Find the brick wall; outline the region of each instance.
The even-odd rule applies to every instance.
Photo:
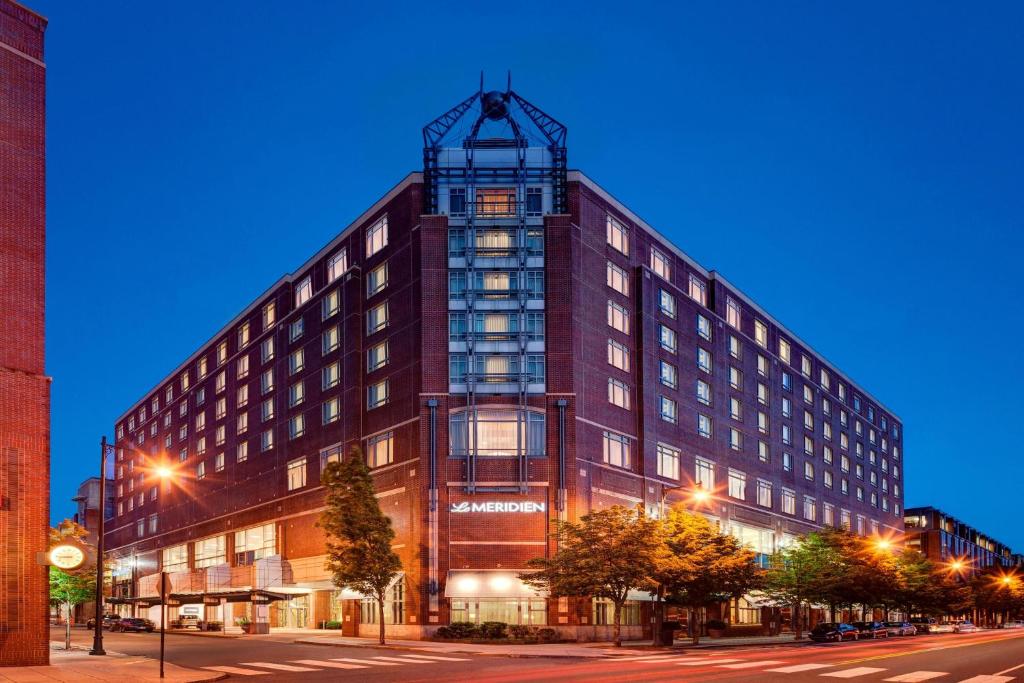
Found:
[[[0,561],[0,666],[48,664],[48,592],[45,567],[37,563],[37,553],[46,551],[49,509],[49,379],[44,376],[45,178],[45,68],[42,63],[45,20],[10,0],[0,0],[0,211],[0,323],[4,331],[0,345]]]

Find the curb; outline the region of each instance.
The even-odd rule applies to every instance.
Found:
[[[469,655],[514,658],[548,658],[594,660],[607,658],[602,656],[518,653],[484,652],[473,650],[447,650],[443,651],[411,646],[386,644],[382,645],[377,644],[369,645],[355,645],[344,643],[327,642],[297,639],[291,642],[298,644],[334,647],[367,648],[375,648],[431,654],[440,656],[451,655]]]

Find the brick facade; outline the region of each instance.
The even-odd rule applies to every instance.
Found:
[[[0,0],[0,213],[0,311],[4,332],[0,347],[0,562],[0,666],[43,665],[48,663],[48,588],[46,568],[38,563],[36,555],[47,550],[49,507],[49,381],[44,372],[45,178],[45,66],[43,60],[43,36],[46,20],[10,0]]]

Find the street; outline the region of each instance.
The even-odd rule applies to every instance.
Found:
[[[167,634],[167,660],[182,666],[226,673],[234,680],[263,675],[274,681],[336,680],[403,681],[471,680],[477,683],[509,683],[521,681],[724,681],[793,682],[850,679],[867,682],[915,683],[923,681],[989,683],[1024,681],[1024,631],[984,631],[973,634],[942,634],[823,645],[805,643],[782,646],[668,652],[663,650],[598,648],[602,656],[595,658],[511,657],[443,653],[358,646],[342,647],[296,644],[294,635],[225,638]],[[106,633],[105,648],[113,652],[158,657],[159,634]],[[81,628],[73,630],[74,644],[90,646],[92,633]],[[52,640],[62,640],[62,630],[54,627]]]

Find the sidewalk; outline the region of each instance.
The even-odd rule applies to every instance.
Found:
[[[737,647],[790,645],[795,643],[792,633],[781,636],[766,637],[701,639],[701,643],[696,647],[680,640],[671,648],[651,646],[650,641],[624,641],[622,648],[616,648],[609,642],[524,644],[475,643],[388,639],[385,648],[447,654],[479,654],[512,657],[553,657],[596,658],[702,649]],[[381,648],[376,639],[347,637],[336,635],[323,635],[295,639],[296,643],[330,646]]]
[[[16,667],[0,667],[0,683],[52,683],[57,682],[80,683],[117,682],[131,681],[135,682],[159,682],[159,661],[150,658],[117,654],[108,651],[106,656],[99,657],[89,656],[87,648],[75,646],[69,651],[63,649],[63,643],[51,642],[50,666]],[[178,683],[196,683],[219,680],[228,677],[222,673],[192,670],[165,662],[165,682]]]

